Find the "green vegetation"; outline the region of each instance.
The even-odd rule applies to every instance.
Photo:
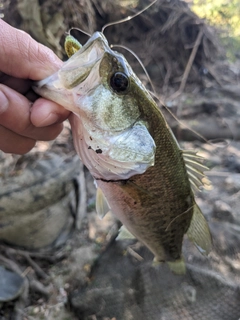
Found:
[[[239,0],[193,0],[193,4],[192,8],[199,16],[208,20],[212,24],[219,27],[228,32],[230,36],[240,37],[240,4]]]
[[[222,30],[222,38],[223,43],[228,49],[228,56],[232,59],[236,53],[240,54],[240,0],[193,0],[192,9],[198,16],[205,19],[212,25],[216,26]]]

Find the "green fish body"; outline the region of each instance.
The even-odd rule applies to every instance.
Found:
[[[155,262],[167,262],[172,270],[177,273],[184,273],[184,265],[182,261],[182,246],[184,234],[187,233],[190,239],[194,242],[201,252],[207,254],[211,248],[211,238],[207,223],[195,202],[191,184],[200,187],[203,166],[194,152],[186,152],[181,150],[157,105],[147,90],[134,73],[124,57],[120,54],[110,49],[106,39],[102,33],[96,31],[85,45],[75,52],[57,73],[39,82],[34,88],[37,93],[60,104],[74,113],[70,117],[75,147],[80,157],[95,179],[98,188],[96,205],[99,215],[103,216],[110,210],[121,221],[128,231],[148,247],[155,257]]]

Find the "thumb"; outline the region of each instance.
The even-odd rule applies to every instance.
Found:
[[[36,80],[40,80],[52,74],[61,67],[62,61],[48,48],[34,40],[30,35],[20,30],[13,28],[1,19],[0,20],[0,71],[15,77]]]

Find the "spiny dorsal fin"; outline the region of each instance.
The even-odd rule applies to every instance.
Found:
[[[106,199],[101,189],[98,186],[96,196],[96,210],[98,215],[100,219],[103,219],[106,214],[110,211],[110,208]]]
[[[135,239],[135,236],[130,233],[124,225],[123,224],[119,230],[118,236],[117,236],[116,240],[126,240]]]
[[[199,190],[202,187],[208,189],[212,186],[210,182],[207,178],[203,172],[210,169],[207,166],[203,165],[201,161],[205,160],[204,159],[204,158],[198,155],[195,151],[189,150],[182,150],[182,153],[187,171],[188,177],[193,189]]]
[[[203,255],[207,255],[211,250],[212,246],[212,239],[209,228],[208,224],[200,209],[196,203],[194,203],[193,210],[193,214],[191,222],[188,230],[187,233],[189,240],[193,242],[198,249]]]

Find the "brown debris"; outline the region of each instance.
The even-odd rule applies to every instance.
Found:
[[[144,13],[129,21],[106,28],[105,34],[110,44],[123,44],[136,52],[146,67],[156,87],[157,91],[166,94],[172,86],[182,92],[186,82],[202,84],[202,77],[201,70],[205,68],[207,64],[211,65],[215,58],[218,50],[217,33],[193,13],[185,2],[177,0],[160,0]],[[79,1],[71,0],[66,1],[60,0],[31,1],[31,7],[28,0],[8,0],[9,5],[5,7],[5,20],[14,26],[25,30],[38,40],[53,49],[61,58],[65,57],[63,44],[66,32],[72,27],[80,28],[91,34],[95,31],[100,31],[105,24],[125,18],[134,14],[152,1],[131,1],[129,6],[124,6],[124,1],[96,0],[83,0]],[[139,72],[143,73],[134,57],[125,52],[132,66]],[[73,32],[74,36],[81,38],[81,32]],[[84,38],[83,43],[87,40]]]

